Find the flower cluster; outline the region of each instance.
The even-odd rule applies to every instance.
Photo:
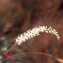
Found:
[[[59,39],[60,38],[58,34],[59,33],[55,31],[57,30],[50,28],[52,27],[47,28],[47,26],[38,26],[40,27],[36,27],[31,30],[29,30],[26,32],[25,32],[16,38],[16,44],[20,45],[21,43],[33,37],[40,35],[39,33],[42,32],[51,33],[55,35],[57,35],[55,36]]]
[[[60,37],[57,31],[54,29],[50,27],[48,28],[47,28],[45,32],[48,33],[54,34],[57,38],[58,40]]]

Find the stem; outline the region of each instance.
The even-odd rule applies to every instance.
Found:
[[[17,44],[16,43],[5,53],[9,53]]]
[[[11,63],[14,63],[9,57],[6,53],[0,50],[0,52],[6,56],[9,60]]]

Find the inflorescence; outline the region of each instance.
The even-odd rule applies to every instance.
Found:
[[[47,26],[38,26],[40,27],[36,27],[31,30],[29,30],[25,32],[16,38],[16,44],[21,45],[21,43],[33,37],[40,35],[39,33],[42,32],[50,33],[55,35],[57,38],[58,39],[61,37],[59,36],[57,31],[54,29],[50,27],[48,29]]]

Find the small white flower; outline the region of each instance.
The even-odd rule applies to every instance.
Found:
[[[47,28],[47,26],[38,26],[40,27],[36,27],[31,30],[29,30],[26,32],[25,32],[16,38],[16,43],[19,45],[23,42],[33,37],[40,35],[39,33],[42,32],[50,33],[56,35],[57,38],[59,39],[60,38],[58,34],[55,29],[50,28],[52,27]]]

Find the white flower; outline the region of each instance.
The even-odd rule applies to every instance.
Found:
[[[50,33],[56,35],[57,38],[59,39],[60,38],[58,34],[55,29],[50,28],[52,27],[47,28],[47,26],[38,26],[40,27],[36,27],[31,30],[29,30],[26,32],[25,32],[16,38],[16,42],[19,46],[22,42],[24,42],[29,39],[36,36],[41,35],[38,33],[43,32]]]

